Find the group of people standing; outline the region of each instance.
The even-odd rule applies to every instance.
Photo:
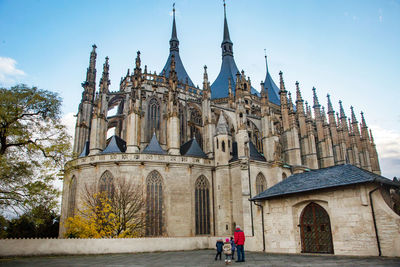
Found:
[[[226,264],[230,264],[233,259],[234,261],[235,249],[237,252],[237,258],[236,262],[245,262],[244,249],[245,237],[244,233],[240,228],[240,226],[236,226],[236,229],[234,233],[234,237],[226,238],[225,242],[224,243],[222,239],[217,240],[216,246],[217,250],[217,253],[215,257],[216,261],[219,255],[219,257],[220,261],[221,259],[222,252],[224,252],[225,258],[225,262]]]

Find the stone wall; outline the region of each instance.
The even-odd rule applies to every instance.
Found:
[[[68,255],[91,254],[131,253],[151,252],[160,251],[177,251],[207,249],[215,249],[215,244],[217,239],[227,237],[177,237],[175,238],[150,238],[124,239],[6,239],[0,240],[0,256],[21,256],[44,255]],[[246,242],[245,249],[249,251],[257,251],[252,237],[247,237]]]
[[[382,255],[383,256],[395,256],[400,257],[400,216],[395,213],[386,203],[381,195],[380,191],[375,191],[372,195],[373,202],[376,219],[378,235],[379,237]]]
[[[281,253],[301,253],[300,222],[301,212],[309,203],[314,202],[323,207],[329,213],[333,242],[334,254],[339,255],[372,256],[378,256],[378,249],[369,197],[368,193],[377,186],[372,185],[357,185],[322,191],[278,199],[274,199],[264,202],[264,219],[265,227],[264,231],[266,242],[266,252]],[[400,217],[396,214],[386,205],[379,192],[375,192],[373,195],[375,213],[379,237],[383,256],[400,256]],[[257,231],[254,236],[260,241],[261,232]],[[259,221],[258,217],[255,221]]]

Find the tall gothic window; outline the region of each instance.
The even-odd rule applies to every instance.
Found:
[[[76,195],[77,183],[76,178],[74,175],[71,179],[69,188],[68,205],[68,217],[72,217],[76,214],[74,214],[76,201]]]
[[[208,181],[205,176],[201,176],[196,180],[195,187],[195,210],[196,234],[199,235],[206,234],[210,234],[210,212],[209,205],[210,205],[209,198],[210,200],[209,193],[209,185]]]
[[[185,143],[187,141],[186,124],[187,123],[185,113],[185,108],[181,105],[179,105],[179,109],[180,127],[180,140],[181,144]]]
[[[150,140],[154,132],[158,133],[158,132],[160,128],[160,106],[158,102],[155,98],[151,98],[149,102],[148,108],[149,130],[149,136]]]
[[[162,235],[163,231],[163,213],[162,215],[163,207],[163,200],[162,179],[160,174],[156,171],[152,171],[148,176],[146,182],[147,187],[146,210],[146,236],[158,236]]]
[[[203,149],[203,140],[201,132],[202,126],[202,116],[200,112],[195,108],[191,108],[190,113],[190,119],[189,123],[190,129],[190,137],[191,139],[196,138],[197,141],[200,147]]]
[[[108,171],[105,171],[101,177],[99,183],[99,191],[102,192],[106,192],[107,196],[110,197],[113,195],[114,191],[114,183],[112,174]]]
[[[256,178],[256,191],[257,195],[261,193],[267,189],[266,180],[263,174],[261,173],[259,173]]]

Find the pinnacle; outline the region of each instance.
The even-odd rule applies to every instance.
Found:
[[[339,100],[340,112],[340,118],[346,118],[346,117],[343,107],[342,102],[343,101]]]
[[[313,89],[313,100],[314,104],[313,108],[319,108],[320,106],[316,92],[316,88],[314,86]]]
[[[328,114],[334,114],[334,112],[332,104],[330,99],[330,95],[328,94],[327,93],[328,105]]]
[[[364,113],[362,112],[360,113],[361,115],[362,122],[361,123],[362,127],[367,127],[367,125],[364,117]]]
[[[224,114],[225,113],[221,112],[216,128],[216,134],[219,135],[223,134],[227,134],[229,133],[228,129],[228,125],[224,116]]]
[[[351,113],[352,123],[357,123],[358,122],[355,116],[354,110],[352,105],[350,108],[351,109]]]
[[[301,94],[301,92],[299,87],[299,83],[297,80],[295,84],[296,86],[296,102],[302,102],[303,100]]]

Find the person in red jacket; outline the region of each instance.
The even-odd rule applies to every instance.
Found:
[[[234,234],[234,241],[236,245],[237,253],[238,260],[235,262],[244,262],[245,260],[244,248],[245,238],[244,232],[241,230],[239,225],[237,225]]]

